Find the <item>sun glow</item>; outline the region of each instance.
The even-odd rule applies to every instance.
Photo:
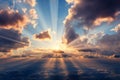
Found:
[[[51,49],[56,50],[63,50],[64,47],[62,43],[60,42],[54,42],[52,47],[51,48]]]
[[[61,49],[59,45],[59,44],[55,46],[52,48],[55,50],[60,50]]]
[[[62,51],[66,52],[71,51],[75,51],[75,49],[74,48],[69,46],[66,44],[60,42],[58,43],[54,43],[52,47],[51,46],[51,50],[56,51],[60,51],[61,52]]]

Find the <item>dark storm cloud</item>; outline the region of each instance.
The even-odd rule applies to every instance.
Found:
[[[47,40],[51,39],[51,37],[49,31],[44,31],[38,34],[36,34],[33,36],[37,39],[42,40]]]
[[[68,27],[70,28],[66,28],[66,32],[64,36],[67,40],[67,43],[69,43],[79,37],[78,33],[77,35],[76,33],[72,27]]]
[[[29,46],[29,42],[28,38],[24,37],[21,37],[21,33],[18,32],[18,31],[11,29],[10,30],[4,29],[0,29],[0,52],[11,52],[9,51],[14,50],[20,48],[24,48],[25,46]]]
[[[23,27],[27,24],[27,20],[28,21],[26,16],[19,13],[15,11],[11,10],[0,10],[0,28],[8,29],[12,29],[10,28],[18,30],[22,29],[22,27]]]
[[[65,28],[69,28],[69,26],[70,26],[74,27],[75,21],[77,21],[76,24],[79,24],[76,26],[81,27],[88,27],[86,28],[90,29],[94,28],[98,26],[103,22],[109,23],[115,20],[115,18],[116,20],[118,15],[119,17],[120,11],[119,13],[120,9],[120,0],[65,0],[69,3],[71,3],[71,6],[69,10],[68,9],[68,14],[65,19],[64,21],[65,27]],[[67,34],[70,34],[66,32],[64,32]]]
[[[117,11],[118,13],[120,10],[120,0],[74,0],[73,2],[73,6],[69,9],[69,13],[65,20],[65,24],[68,25],[66,24],[71,24],[69,23],[75,19],[80,21],[79,22],[83,24],[84,25],[86,25],[90,27],[91,26],[97,22],[97,20],[100,24],[103,20],[103,22],[112,21],[112,19],[115,19],[117,15]]]

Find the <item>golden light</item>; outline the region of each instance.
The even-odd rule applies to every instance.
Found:
[[[63,44],[59,42],[57,42],[53,44],[51,48],[51,49],[56,50],[62,50],[63,45],[62,47],[61,45]]]
[[[56,44],[53,48],[55,50],[60,50],[61,48],[60,49],[60,44]]]
[[[62,51],[66,52],[70,51],[74,51],[76,50],[72,47],[68,46],[68,45],[61,42],[57,42],[56,44],[55,42],[51,48],[52,50],[56,52],[56,51],[60,52],[58,51],[62,52]]]
[[[60,40],[54,40],[56,39],[52,40],[47,42],[45,42],[44,46],[40,47],[42,46],[38,47],[39,50],[36,51],[43,53],[45,52],[46,53],[58,53],[56,52],[61,53],[68,53],[75,52],[76,49],[70,46],[69,46],[65,43],[64,43]],[[34,48],[34,50],[35,50],[35,49]],[[41,50],[42,50],[42,51],[41,52]]]

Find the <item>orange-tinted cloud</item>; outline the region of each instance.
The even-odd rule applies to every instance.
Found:
[[[51,38],[49,31],[44,31],[38,34],[36,34],[33,36],[37,39],[42,40],[50,40]]]
[[[36,20],[38,19],[38,15],[36,10],[34,9],[30,9],[29,12],[29,18],[31,19],[30,22],[33,26],[35,28],[37,25],[37,21]]]
[[[69,3],[72,3],[72,5],[70,9],[68,10],[68,14],[65,20],[64,21],[65,25],[68,26],[66,25],[71,24],[71,21],[76,20],[78,20],[83,26],[85,25],[91,27],[93,27],[97,25],[97,26],[101,24],[103,22],[112,22],[115,18],[116,20],[116,16],[118,16],[118,12],[120,11],[120,1],[118,0],[91,0],[93,1],[85,0],[65,0]]]
[[[36,5],[36,0],[25,0],[26,3],[33,7]]]
[[[72,36],[74,34],[70,34],[68,33],[71,32],[67,30],[70,30],[67,28],[73,27],[73,29],[75,24],[75,26],[77,25],[78,27],[82,27],[81,29],[85,27],[87,27],[88,31],[90,29],[92,29],[101,25],[101,23],[109,23],[109,24],[117,19],[117,18],[120,14],[120,0],[66,0],[67,3],[71,5],[71,6],[68,10],[68,14],[65,19],[64,22],[66,31],[65,34],[69,34],[67,37],[66,35],[66,38],[69,42],[69,40],[68,36]],[[76,39],[76,37],[72,37],[75,38],[72,40]]]
[[[34,19],[38,19],[38,17],[37,13],[35,9],[30,9],[29,12],[31,18]]]
[[[28,20],[27,16],[24,15],[19,13],[20,12],[17,12],[13,10],[0,10],[0,28],[5,29],[12,29],[21,31],[24,26],[25,28],[26,24],[27,26]]]
[[[119,23],[116,27],[111,30],[112,31],[119,32],[120,30],[120,25]]]

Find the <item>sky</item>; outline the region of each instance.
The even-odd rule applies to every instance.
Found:
[[[0,0],[0,52],[4,52],[5,53],[20,50],[20,51],[36,49],[55,49],[62,48],[66,46],[68,46],[72,47],[76,49],[91,48],[95,48],[112,50],[119,51],[120,45],[119,47],[120,41],[120,23],[119,25],[120,17],[120,1],[118,0],[91,0],[93,1],[87,0]]]
[[[50,48],[52,45],[52,47],[57,46],[55,45],[61,41],[61,38],[64,32],[64,26],[63,21],[65,17],[67,14],[67,10],[68,6],[66,2],[63,0],[59,1],[61,0],[50,0],[52,1],[46,0],[38,0],[36,1],[37,3],[35,7],[37,14],[39,18],[38,20],[37,18],[37,24],[35,28],[34,29],[32,25],[30,25],[24,30],[24,34],[26,35],[26,31],[27,32],[29,36],[33,37],[34,34],[37,34],[43,31],[49,31],[51,36],[51,39],[49,40],[33,40],[35,39],[31,38],[32,43],[31,43],[32,45],[30,46],[38,48],[40,47],[43,48]],[[64,8],[66,9],[63,9]]]

